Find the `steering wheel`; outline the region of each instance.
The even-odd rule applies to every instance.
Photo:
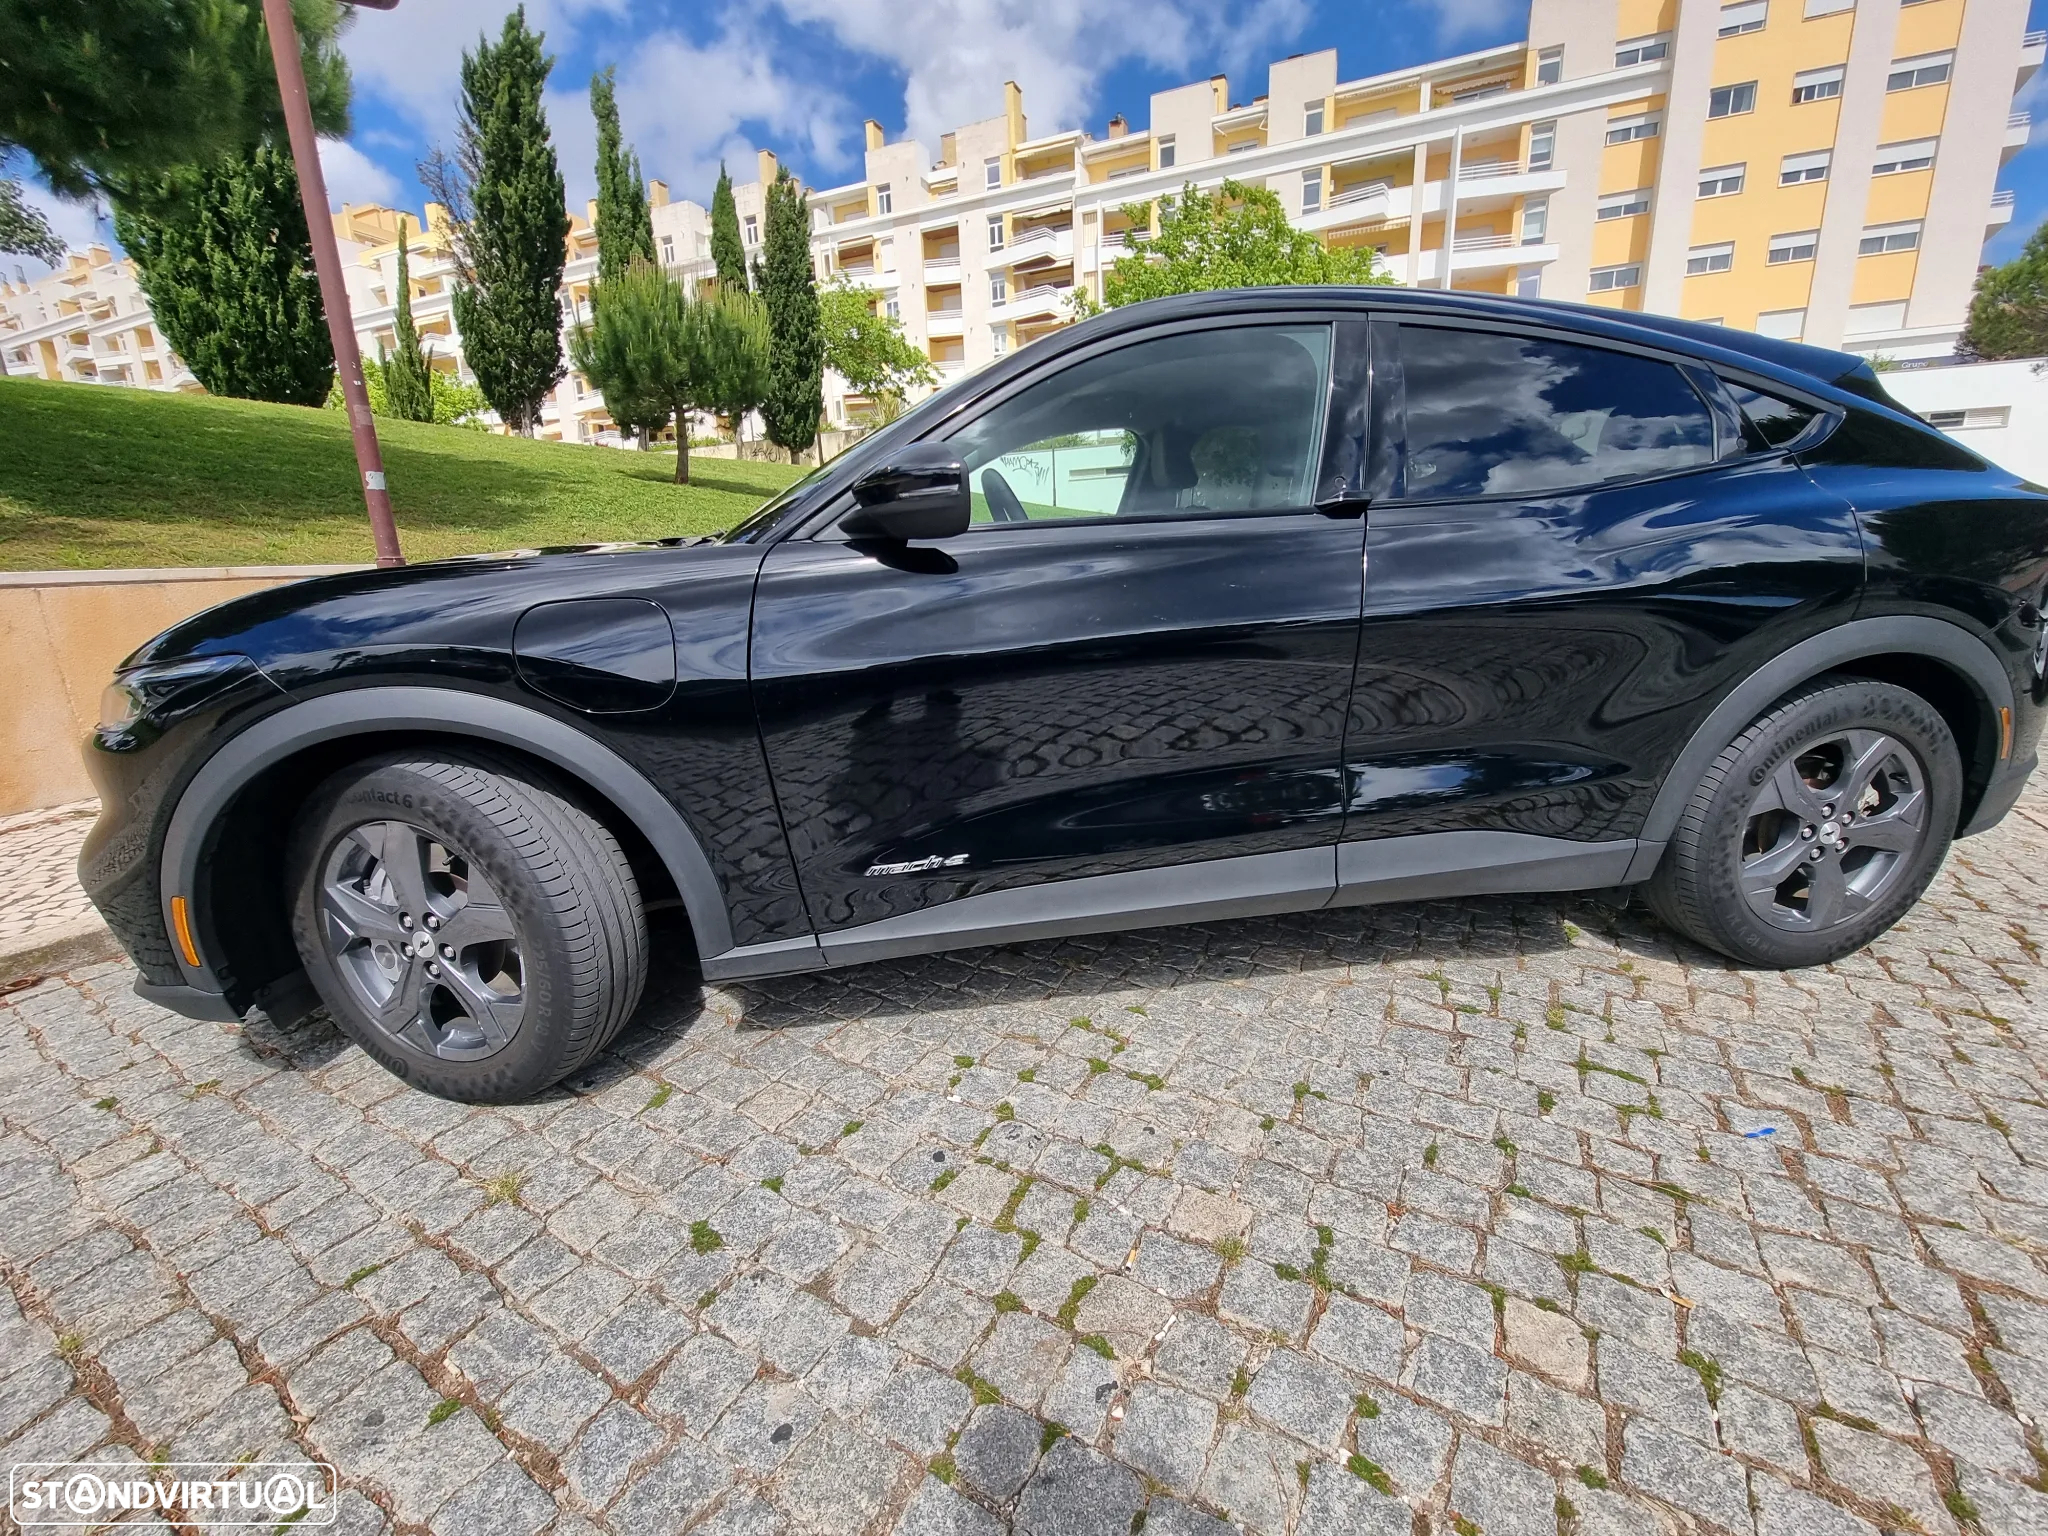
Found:
[[[1029,518],[1020,499],[1004,477],[993,467],[982,472],[982,490],[993,522],[1024,522]]]

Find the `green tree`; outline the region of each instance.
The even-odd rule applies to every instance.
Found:
[[[388,414],[398,418],[415,421],[434,420],[431,358],[424,352],[412,316],[409,272],[407,219],[401,214],[398,223],[394,349],[383,361]]]
[[[480,418],[488,407],[480,389],[464,382],[447,370],[434,369],[429,374],[433,412],[427,420],[437,425],[458,425],[480,430],[484,426]],[[385,368],[374,359],[364,358],[362,362],[368,398],[373,415],[383,418],[393,417],[387,394]],[[338,380],[331,387],[325,403],[328,409],[345,412],[346,406]]]
[[[56,235],[40,211],[26,204],[21,183],[11,180],[0,180],[0,252],[33,256],[54,266],[63,259],[65,243]]]
[[[745,289],[748,285],[746,257],[730,177],[722,161],[719,176],[713,196],[711,212],[711,248],[715,272],[720,285],[729,290]]]
[[[333,373],[332,348],[311,257],[310,242],[290,151],[265,145],[249,153],[137,183],[115,204],[115,224],[163,334],[205,388],[212,394],[317,406],[327,394]]]
[[[595,226],[599,247],[597,283],[599,287],[624,272],[635,260],[655,261],[655,244],[645,185],[637,154],[622,142],[612,67],[591,78],[590,99],[597,126],[596,174],[598,189]]]
[[[2011,261],[1980,274],[1966,325],[1956,350],[1966,358],[1987,360],[2048,357],[2048,221],[2044,221],[2030,236],[2020,254]]]
[[[676,482],[689,482],[689,416],[692,411],[748,410],[757,403],[765,377],[769,325],[761,302],[747,293],[715,289],[694,300],[686,296],[680,284],[651,263],[639,263],[600,290],[592,321],[571,334],[571,353],[577,368],[601,390],[615,422],[654,426],[673,418],[677,442]]]
[[[497,43],[480,36],[476,51],[465,53],[461,69],[462,107],[455,160],[438,153],[420,168],[424,181],[449,210],[457,276],[452,306],[470,367],[490,404],[512,430],[531,436],[544,400],[564,375],[559,297],[569,227],[564,186],[541,99],[554,60],[542,53],[542,38],[527,28],[523,5],[506,18]]]
[[[825,366],[840,375],[850,390],[875,400],[885,418],[899,411],[910,386],[936,384],[937,372],[927,355],[907,339],[900,321],[878,311],[872,294],[850,283],[843,275],[819,292]]]
[[[1227,180],[1213,193],[1198,192],[1191,184],[1162,207],[1158,232],[1117,260],[1103,276],[1104,304],[1113,307],[1172,294],[1273,285],[1390,284],[1391,276],[1379,268],[1373,251],[1364,247],[1328,247],[1313,234],[1290,226],[1277,193]],[[1136,229],[1150,225],[1150,205],[1128,205],[1123,212]],[[1085,310],[1093,307],[1077,288],[1075,306]]]
[[[809,449],[815,441],[822,412],[823,339],[818,295],[810,247],[807,202],[799,182],[785,168],[768,190],[759,289],[767,308],[770,333],[768,390],[760,406],[768,438],[795,456]]]
[[[13,148],[27,152],[55,191],[72,196],[129,190],[134,180],[245,154],[262,141],[284,142],[284,124],[259,0],[0,0],[0,160]],[[292,0],[309,93],[317,127],[331,135],[347,131],[349,78],[338,40],[350,12],[337,0]]]

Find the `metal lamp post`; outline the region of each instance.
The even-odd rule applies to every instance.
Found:
[[[327,197],[290,0],[263,0],[263,10],[311,242],[315,268],[361,477],[361,485],[375,543],[377,566],[390,568],[404,564],[386,485],[383,465],[366,388]],[[357,6],[389,10],[398,0],[352,0]]]

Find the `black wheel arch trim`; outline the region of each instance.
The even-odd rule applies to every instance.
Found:
[[[322,695],[289,706],[254,723],[230,739],[207,760],[181,793],[166,830],[160,873],[160,906],[167,933],[176,934],[171,912],[172,896],[195,892],[207,832],[234,796],[263,770],[308,747],[374,731],[416,731],[501,744],[538,756],[607,800],[636,825],[674,880],[702,956],[710,957],[734,946],[724,895],[700,839],[680,813],[630,762],[580,729],[529,707],[458,689],[414,686],[381,686]],[[198,967],[176,956],[192,989],[219,997],[226,990],[203,953]]]
[[[1923,616],[1893,615],[1852,620],[1801,641],[1772,658],[1723,697],[1689,739],[1669,769],[1639,834],[1644,846],[1628,876],[1631,882],[1647,879],[1676,828],[1688,799],[1715,758],[1752,722],[1787,692],[1829,671],[1872,656],[1903,653],[1923,656],[1944,664],[1966,679],[1989,710],[2011,709],[2014,699],[2010,678],[1985,641],[1956,624]]]

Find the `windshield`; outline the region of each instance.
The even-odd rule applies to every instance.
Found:
[[[946,385],[907,410],[893,422],[860,439],[822,465],[816,467],[768,500],[722,537],[725,542],[746,543],[768,531],[797,498],[808,493],[828,471],[836,471],[843,462],[872,448],[878,438],[886,432],[892,444],[914,440],[926,421],[944,415],[969,381],[965,376]]]

